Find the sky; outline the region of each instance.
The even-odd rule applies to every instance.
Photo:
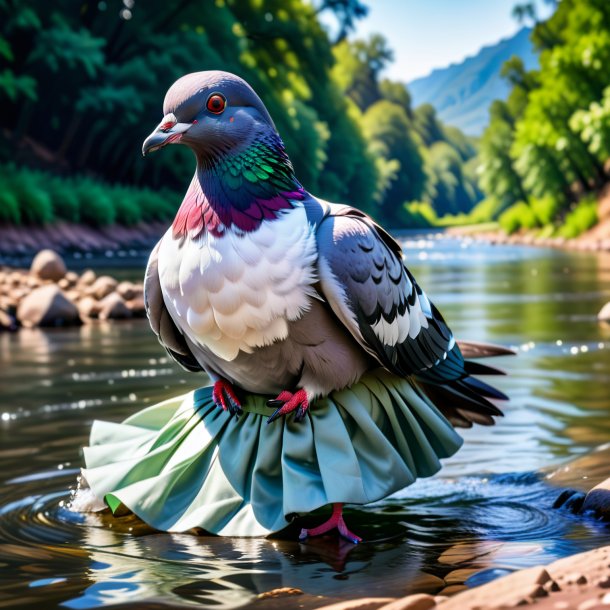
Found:
[[[481,47],[494,43],[515,33],[522,27],[511,15],[512,9],[518,0],[363,0],[369,8],[369,15],[359,22],[355,33],[355,37],[365,37],[372,33],[381,33],[388,39],[390,47],[394,50],[395,61],[384,74],[391,79],[406,82],[428,74],[435,68],[445,67],[452,63],[458,63],[466,57],[476,54]],[[549,4],[537,0],[539,18],[546,18],[550,13]]]

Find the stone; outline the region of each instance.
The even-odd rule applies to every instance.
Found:
[[[117,280],[109,276],[99,276],[95,281],[91,287],[90,294],[96,298],[96,299],[101,300],[105,297],[114,292],[118,284]]]
[[[583,512],[592,512],[599,518],[610,521],[610,477],[594,487],[586,494],[581,511]]]
[[[104,297],[99,304],[99,312],[98,316],[100,320],[132,318],[132,313],[121,296],[117,292],[112,292]]]
[[[132,282],[122,281],[116,286],[116,291],[121,297],[127,301],[134,299],[136,295],[136,288]]]
[[[63,278],[67,271],[65,264],[61,256],[54,251],[46,248],[38,253],[33,260],[30,269],[30,273],[34,276],[44,280],[50,280],[56,282]]]
[[[16,325],[15,321],[9,313],[1,309],[0,310],[0,331],[13,331],[17,329],[17,325]]]
[[[281,597],[289,596],[302,595],[303,593],[302,589],[287,587],[282,587],[265,592],[261,593],[256,597],[259,599],[265,599]]]
[[[65,279],[68,283],[69,287],[74,287],[77,283],[79,279],[79,278],[78,274],[72,271],[68,271],[63,279]]]
[[[444,581],[446,585],[464,584],[468,578],[479,571],[481,571],[475,568],[466,568],[464,569],[457,569],[452,571],[446,575]]]
[[[444,602],[439,606],[440,610],[463,610],[474,607],[485,608],[493,608],[512,607],[526,603],[533,599],[549,595],[543,586],[552,579],[546,569],[541,566],[537,566],[515,572],[506,576],[476,588],[466,590]],[[446,589],[439,594],[444,595]]]
[[[411,595],[401,598],[383,606],[378,610],[429,610],[435,607],[436,603],[434,597],[427,594],[420,593]]]
[[[91,286],[95,282],[97,277],[94,271],[90,269],[84,271],[78,280],[78,284],[81,286]]]
[[[43,326],[54,326],[73,325],[81,323],[77,307],[70,301],[66,297],[58,286],[51,284],[34,289],[30,294],[22,299],[17,309],[17,318],[24,327]]]
[[[84,296],[78,303],[78,309],[81,317],[88,318],[94,318],[98,317],[100,310],[100,303],[91,296]]]
[[[58,285],[62,290],[66,290],[70,288],[70,284],[68,280],[64,277],[57,282]]]
[[[395,601],[393,598],[359,598],[335,603],[318,608],[315,610],[377,610],[384,604]]]
[[[146,317],[146,311],[144,299],[140,296],[135,298],[131,300],[126,303],[128,307],[132,313],[134,317]]]
[[[600,311],[597,316],[598,320],[604,322],[610,322],[610,302],[609,302],[604,305]]]

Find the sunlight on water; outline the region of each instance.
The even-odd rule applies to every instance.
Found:
[[[115,518],[69,511],[70,487],[74,488],[92,419],[121,420],[138,409],[204,383],[206,379],[182,372],[165,355],[144,320],[137,320],[62,330],[28,330],[0,335],[0,457],[4,466],[0,488],[0,595],[20,601],[20,607],[40,607],[40,600],[70,608],[90,608],[121,603],[124,608],[148,600],[150,607],[199,605],[232,609],[253,603],[259,594],[280,587],[300,587],[299,605],[307,609],[356,595],[398,596],[413,591],[438,592],[444,585],[442,579],[459,569],[470,585],[481,584],[508,571],[597,546],[608,540],[607,525],[550,508],[562,487],[588,487],[609,475],[610,410],[610,326],[597,323],[596,313],[610,298],[610,257],[606,254],[588,254],[510,246],[492,246],[431,236],[403,239],[408,266],[460,338],[497,342],[514,348],[519,354],[498,364],[511,373],[496,384],[512,398],[497,426],[462,431],[466,444],[435,478],[423,480],[385,500],[350,512],[349,524],[369,542],[357,547],[335,540],[321,539],[298,544],[295,531],[287,532],[288,539],[225,539],[184,534],[155,534],[133,516]],[[265,600],[265,608],[285,607],[286,598]],[[123,272],[125,277],[142,275],[142,268]]]

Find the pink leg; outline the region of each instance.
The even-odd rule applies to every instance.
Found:
[[[220,379],[214,383],[212,397],[216,405],[226,411],[229,411],[229,414],[239,416],[242,412],[241,405],[231,384],[227,380]]]
[[[308,537],[318,536],[326,533],[336,528],[339,532],[340,535],[355,544],[356,544],[362,541],[360,537],[352,533],[347,527],[342,514],[342,503],[335,503],[333,506],[333,513],[329,520],[322,524],[314,528],[308,529],[303,528],[299,536],[299,540],[304,540]]]
[[[295,410],[297,411],[294,418],[297,422],[303,419],[309,407],[309,403],[306,391],[303,388],[293,393],[286,391],[281,392],[276,399],[267,401],[267,405],[271,407],[275,407],[276,411],[269,417],[267,423],[269,424],[276,420],[279,416],[286,415]]]

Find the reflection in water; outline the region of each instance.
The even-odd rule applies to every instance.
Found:
[[[598,325],[594,315],[610,297],[610,258],[606,255],[572,253],[431,239],[405,243],[409,265],[460,337],[500,342],[517,348],[520,354],[501,363],[512,373],[497,384],[513,398],[498,426],[465,431],[466,445],[435,478],[424,480],[383,501],[350,512],[350,525],[370,542],[357,547],[333,538],[296,542],[299,523],[281,539],[235,539],[155,533],[132,516],[115,519],[107,515],[81,515],[65,508],[81,462],[80,452],[94,417],[119,421],[139,408],[204,383],[205,379],[182,372],[166,359],[144,320],[60,330],[29,330],[0,335],[0,460],[0,597],[11,599],[11,607],[40,607],[40,600],[70,608],[89,608],[117,604],[132,608],[146,600],[148,607],[200,605],[225,609],[258,604],[257,595],[281,587],[295,587],[304,591],[294,602],[307,609],[354,596],[396,596],[417,591],[439,592],[448,583],[479,584],[517,568],[539,563],[602,544],[608,537],[608,526],[550,508],[559,493],[555,486],[588,486],[608,475],[610,429],[608,385],[610,378],[610,326]],[[265,608],[285,607],[287,598],[265,599]]]

